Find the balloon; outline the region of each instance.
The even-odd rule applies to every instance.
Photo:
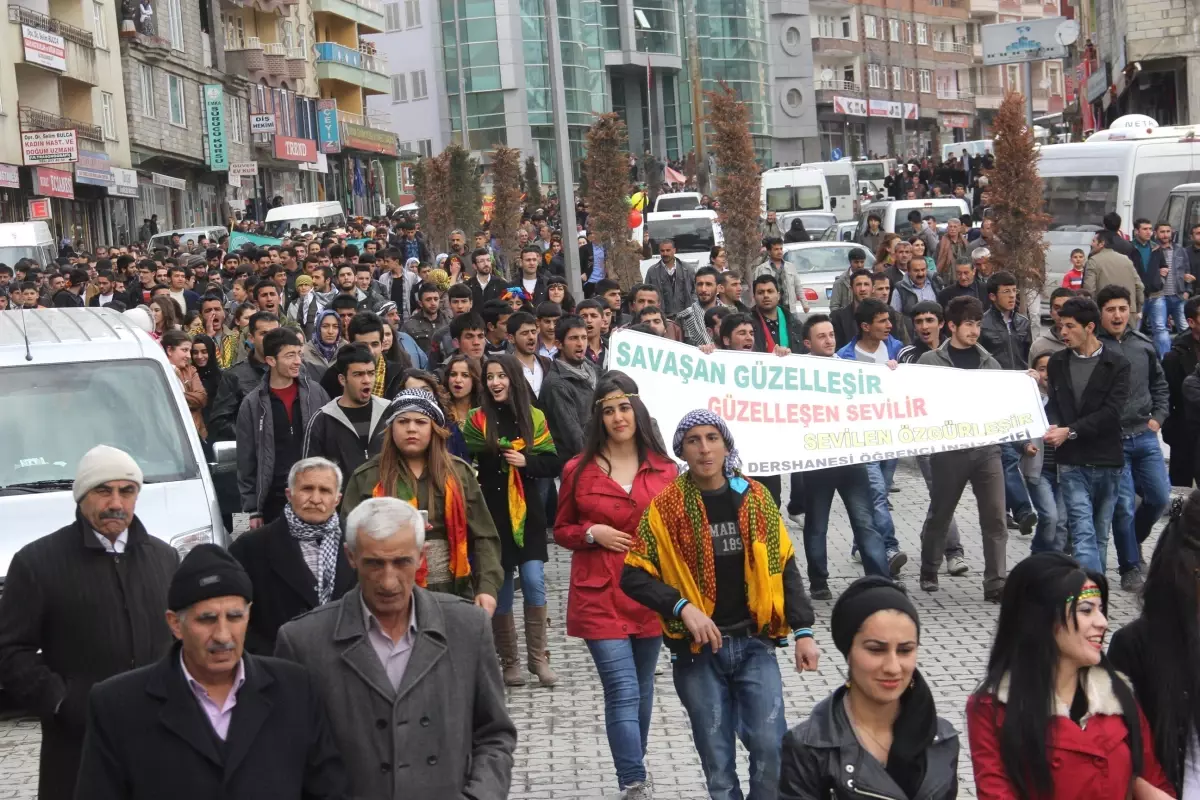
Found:
[[[628,222],[631,229],[639,227],[642,223],[642,213],[636,209],[632,209],[629,214]]]

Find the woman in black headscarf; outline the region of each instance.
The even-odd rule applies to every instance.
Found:
[[[221,371],[218,361],[219,351],[214,339],[207,335],[197,334],[192,337],[192,362],[209,399],[203,410],[203,420],[207,426],[213,402],[216,397],[221,378]]]
[[[949,722],[937,716],[931,691],[916,668],[920,629],[917,612],[906,594],[890,578],[869,575],[853,582],[837,600],[831,618],[832,639],[847,661],[848,680],[814,708],[810,717],[784,735],[779,800],[807,800],[871,796],[917,800],[949,800],[957,796],[958,734]]]
[[[788,243],[811,241],[811,237],[806,230],[801,218],[797,217],[792,219],[790,226],[784,237],[784,241]]]

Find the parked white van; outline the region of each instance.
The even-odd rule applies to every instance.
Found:
[[[830,197],[830,204],[838,222],[852,221],[857,218],[859,207],[859,192],[856,165],[849,159],[843,159],[838,161],[802,163],[802,168],[809,168],[821,171],[825,177]]]
[[[660,259],[657,253],[659,243],[668,238],[674,242],[678,259],[694,269],[708,265],[712,247],[723,243],[723,233],[715,211],[703,210],[650,213],[645,216],[645,223],[654,255],[641,261],[640,265],[643,278],[651,267]]]
[[[0,581],[6,573],[13,556],[24,544],[73,522],[76,507],[71,490],[77,463],[94,445],[107,444],[127,451],[141,467],[145,482],[135,512],[150,534],[167,542],[183,554],[200,543],[228,544],[209,470],[181,388],[160,345],[114,310],[102,308],[71,308],[0,313],[0,386],[4,387],[4,414],[0,416],[0,547]]]
[[[346,217],[340,202],[332,201],[325,201],[281,206],[268,210],[265,221],[264,235],[282,239],[291,229],[323,229],[327,228],[344,229],[347,225]]]
[[[43,268],[55,263],[58,252],[57,245],[47,223],[43,221],[7,223],[0,224],[0,263],[12,266],[22,258],[29,258]]]
[[[824,173],[819,170],[805,167],[779,167],[765,170],[761,176],[761,212],[764,216],[771,211],[782,213],[792,211],[832,211],[828,186]]]
[[[889,175],[891,170],[898,167],[897,159],[877,159],[859,160],[854,162],[855,172],[859,191],[866,187],[872,194],[883,190],[885,178]]]

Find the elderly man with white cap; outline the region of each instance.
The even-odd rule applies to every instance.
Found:
[[[78,466],[72,492],[77,505],[74,522],[23,547],[13,556],[0,600],[0,683],[19,705],[40,716],[42,735],[38,796],[43,800],[72,800],[85,728],[86,702],[92,685],[113,675],[158,661],[168,650],[173,639],[163,614],[179,555],[170,545],[150,535],[134,512],[143,479],[142,470],[126,452],[100,444],[85,454]]]

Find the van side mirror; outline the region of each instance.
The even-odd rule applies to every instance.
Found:
[[[231,472],[236,470],[237,452],[237,445],[235,441],[222,441],[213,443],[212,447],[214,460],[211,471],[217,473]]]
[[[842,240],[848,242],[852,242],[854,233],[853,231],[846,231],[842,233]]]
[[[831,202],[831,208],[836,208],[837,206],[837,199],[836,197],[832,197],[830,198]]]

